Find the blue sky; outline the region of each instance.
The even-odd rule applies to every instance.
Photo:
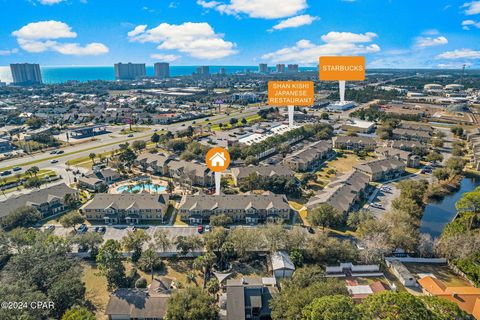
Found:
[[[473,68],[480,68],[480,1],[413,0],[184,0],[0,0],[1,11],[0,46],[0,66],[15,62],[36,62],[46,66],[59,65],[111,65],[115,62],[145,62],[150,65],[157,61],[169,61],[173,65],[255,65],[261,62],[274,63],[298,63],[306,66],[315,64],[319,55],[366,55],[368,67],[457,68],[464,63]]]

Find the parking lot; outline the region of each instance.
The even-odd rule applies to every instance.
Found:
[[[385,183],[378,191],[373,201],[369,204],[368,209],[378,218],[391,209],[391,204],[392,200],[396,198],[400,195],[400,191],[395,185],[395,183]]]

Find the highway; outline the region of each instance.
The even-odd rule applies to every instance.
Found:
[[[65,153],[58,155],[53,155],[48,152],[38,153],[28,156],[10,159],[0,162],[0,172],[17,166],[22,167],[23,171],[34,165],[42,169],[50,168],[55,170],[60,165],[64,166],[65,162],[87,156],[91,153],[99,154],[112,151],[119,148],[119,144],[130,142],[137,140],[149,140],[152,134],[156,131],[160,133],[169,131],[174,132],[183,130],[190,125],[194,127],[202,125],[207,125],[206,121],[202,119],[198,119],[189,121],[164,125],[152,125],[148,126],[148,130],[132,134],[134,137],[128,137],[125,135],[113,134],[109,134],[97,136],[99,140],[87,142],[73,146],[67,146],[60,149]],[[235,117],[239,118],[246,117],[256,114],[262,107],[256,107],[240,112],[233,112],[229,115],[223,114],[218,114],[209,118],[208,122],[212,124],[222,123],[227,123],[231,117]],[[50,162],[54,159],[59,160],[55,165]]]

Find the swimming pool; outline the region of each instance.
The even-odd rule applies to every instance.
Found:
[[[132,185],[122,185],[115,190],[119,193],[127,192],[134,193],[138,193],[144,191],[142,190],[152,193],[158,193],[162,192],[166,190],[166,187],[161,185],[150,184],[140,185],[130,184]]]

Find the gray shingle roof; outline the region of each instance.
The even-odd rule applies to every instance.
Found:
[[[0,202],[0,217],[5,216],[15,210],[23,206],[34,204],[39,205],[51,201],[52,198],[59,198],[63,200],[66,194],[73,194],[77,193],[77,190],[69,188],[66,184],[62,183],[57,185],[31,192],[31,193],[19,195],[19,196],[8,199],[6,201]]]
[[[145,290],[126,288],[121,288],[114,292],[110,297],[105,313],[108,315],[128,315],[132,318],[163,318],[166,313],[169,296],[149,296]]]
[[[247,178],[250,174],[254,173],[260,176],[268,177],[273,176],[293,176],[294,172],[286,166],[282,165],[271,165],[267,166],[258,166],[240,167],[231,169],[233,175],[237,175],[237,179]]]
[[[406,166],[403,162],[397,159],[393,158],[386,158],[384,159],[379,159],[358,164],[356,164],[352,167],[368,173],[373,174],[386,171],[398,169]]]
[[[82,207],[82,209],[101,210],[108,208],[119,210],[136,209],[140,210],[151,209],[165,209],[168,205],[168,195],[139,194],[104,194],[100,193],[95,195],[93,199]]]
[[[187,195],[182,198],[179,208],[181,210],[196,210],[207,211],[216,209],[220,210],[224,209],[229,210],[245,210],[251,208],[259,210],[276,209],[280,210],[283,209],[291,209],[285,196],[286,195],[278,195],[270,193],[266,194],[258,195],[253,194],[235,195]]]

